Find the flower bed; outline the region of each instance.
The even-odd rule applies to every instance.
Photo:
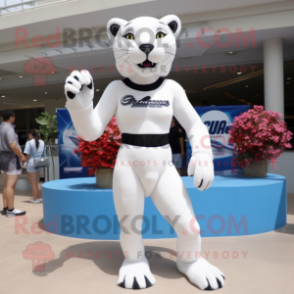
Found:
[[[86,141],[79,137],[79,147],[73,153],[79,153],[80,155],[82,167],[87,167],[87,175],[94,175],[97,168],[114,168],[118,151],[121,144],[121,134],[118,127],[115,117],[113,117],[110,122],[107,126],[102,136],[98,139],[94,141]]]
[[[282,116],[280,113],[272,111],[264,111],[263,106],[253,106],[255,107],[235,118],[233,123],[229,132],[231,136],[228,143],[234,143],[234,154],[235,158],[233,160],[232,165],[236,167],[238,162],[242,168],[247,166],[254,161],[269,160],[273,167],[275,168],[276,164],[276,160],[286,148],[291,148],[292,146],[289,142],[292,136],[291,132],[287,130],[286,123],[281,120]]]

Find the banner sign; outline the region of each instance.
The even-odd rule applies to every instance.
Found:
[[[82,177],[87,177],[87,168],[83,168],[81,165],[80,159],[78,154],[73,154],[73,152],[78,146],[78,141],[77,137],[78,135],[73,124],[69,113],[67,109],[57,109],[58,138],[59,150],[59,161],[60,175],[60,179]]]
[[[234,121],[234,117],[238,116],[249,109],[249,105],[241,105],[239,106],[206,106],[194,107],[196,111],[201,118],[202,122],[207,126],[211,139],[211,143],[214,159],[214,169],[216,175],[228,175],[232,174],[233,167],[231,164],[233,157],[233,144],[228,144],[229,136],[229,132],[231,125]],[[191,157],[191,147],[188,141],[187,143],[187,156],[188,164]],[[237,167],[236,169],[241,171],[241,167]]]
[[[203,122],[207,127],[210,135],[214,159],[214,166],[215,174],[220,175],[231,175],[233,166],[231,164],[233,157],[233,145],[228,143],[229,135],[229,131],[235,117],[238,116],[249,109],[249,105],[242,105],[238,106],[206,106],[194,107]],[[57,109],[59,156],[60,179],[80,177],[87,177],[87,168],[82,168],[78,154],[73,154],[73,151],[78,147],[77,133],[72,122],[70,115],[67,109]],[[191,147],[188,141],[187,143],[187,159],[189,163],[191,156]]]

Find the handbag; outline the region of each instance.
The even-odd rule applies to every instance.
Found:
[[[50,167],[50,165],[49,158],[47,157],[43,157],[39,158],[35,158],[33,162],[34,162],[34,166],[35,168]]]
[[[44,150],[41,158],[34,158],[33,163],[35,168],[51,167],[50,166],[49,157],[44,156],[44,153],[46,146],[44,146]]]

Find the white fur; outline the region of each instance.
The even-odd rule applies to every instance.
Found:
[[[127,232],[121,230],[120,240],[123,252],[127,252],[126,258],[119,271],[118,285],[124,281],[124,287],[131,288],[135,277],[140,288],[146,288],[144,276],[150,281],[151,285],[155,284],[155,279],[150,271],[148,262],[144,255],[144,247],[141,234],[136,233],[132,226],[132,220],[136,217],[142,216],[144,211],[144,197],[150,196],[157,208],[169,221],[180,215],[179,219],[173,226],[178,236],[177,251],[182,253],[177,262],[178,270],[186,275],[190,281],[201,289],[205,289],[209,282],[212,289],[218,289],[216,277],[223,286],[225,281],[220,271],[203,259],[194,255],[190,256],[187,252],[201,252],[201,238],[190,226],[190,221],[195,217],[188,193],[174,166],[169,164],[171,160],[171,152],[169,144],[158,148],[139,147],[122,144],[117,157],[117,164],[114,169],[113,190],[116,210],[119,221],[125,218],[123,225]],[[213,166],[212,162],[213,158],[207,129],[189,102],[185,93],[181,86],[173,80],[165,80],[158,89],[147,91],[138,91],[127,86],[120,80],[110,83],[103,94],[97,106],[93,109],[92,101],[94,93],[94,84],[92,90],[87,86],[94,83],[89,72],[85,71],[79,72],[75,71],[66,79],[65,90],[67,101],[66,106],[69,111],[78,134],[88,141],[95,140],[100,137],[111,118],[115,115],[121,132],[135,134],[163,134],[169,132],[171,120],[174,115],[186,131],[191,143],[193,155],[188,167],[188,175],[194,175],[194,183],[199,190],[209,189],[214,177]],[[110,20],[107,26],[108,34],[114,43],[113,47],[117,68],[122,75],[128,78],[134,83],[142,85],[150,84],[165,76],[169,73],[176,51],[176,35],[181,31],[181,24],[178,16],[170,15],[159,20],[151,17],[139,17],[129,22],[117,18]],[[122,105],[121,100],[124,95],[131,95],[138,100],[150,95],[152,101],[164,100],[167,106],[156,108],[149,107],[133,108],[129,105]],[[139,47],[147,42],[155,47],[147,56]],[[141,68],[137,65],[143,62],[147,59],[156,64],[155,68]],[[131,33],[135,36],[135,40],[128,40],[124,37],[127,33]],[[154,38],[159,31],[164,33],[165,37],[161,39]],[[137,224],[138,228],[142,228],[142,220],[138,219]],[[194,229],[200,230],[197,220],[194,224]],[[70,92],[76,95],[73,99],[69,99]],[[116,26],[117,31],[112,30],[112,25]],[[144,161],[144,165],[138,163]],[[198,187],[202,181],[202,187]],[[161,70],[164,65],[165,71]]]
[[[113,40],[113,47],[117,70],[125,77],[133,78],[135,82],[147,84],[156,80],[161,76],[166,76],[170,71],[176,50],[176,41],[175,36],[181,31],[181,23],[177,16],[171,16],[173,15],[164,17],[160,20],[150,17],[143,17],[137,18],[131,21],[130,24],[124,27],[128,22],[117,18],[110,20],[107,25],[108,36]],[[146,56],[139,48],[139,46],[145,43],[151,44],[155,46],[148,58],[151,62],[157,63],[156,70],[144,69],[143,71],[136,65],[146,60]],[[121,26],[115,38],[111,33],[110,30],[111,25],[118,23]],[[167,24],[172,21],[176,21],[178,24],[178,28],[175,35],[171,30]],[[133,33],[135,40],[128,40],[123,37],[128,33]],[[161,31],[167,35],[161,39],[156,39],[156,34]]]

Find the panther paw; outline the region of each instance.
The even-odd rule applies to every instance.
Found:
[[[198,259],[198,260],[191,263],[185,263],[178,260],[177,263],[178,270],[183,274],[186,275],[190,282],[198,287],[202,290],[216,290],[223,287],[225,283],[225,277],[223,273],[216,267],[212,265],[202,258]]]
[[[119,271],[119,276],[118,280],[117,285],[123,288],[132,289],[144,289],[153,286],[156,282],[156,281],[150,270],[149,265],[147,259],[137,261],[133,261],[125,259]]]
[[[70,108],[79,109],[85,108],[91,104],[94,96],[94,86],[92,77],[90,73],[86,70],[79,71],[75,70],[68,76],[65,83],[64,88],[65,95],[67,99],[67,104]]]

